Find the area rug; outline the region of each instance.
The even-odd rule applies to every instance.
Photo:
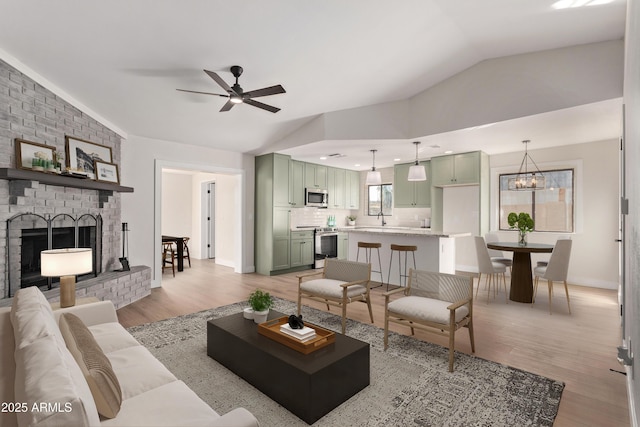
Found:
[[[400,334],[390,333],[388,350],[383,352],[383,330],[370,324],[347,320],[347,335],[370,344],[371,374],[370,385],[316,422],[316,426],[551,426],[557,414],[564,384],[541,376],[462,353],[456,353],[455,372],[448,372],[448,349]],[[206,355],[206,320],[238,313],[247,306],[244,302],[221,307],[131,328],[130,332],[181,380],[193,390],[217,412],[223,414],[237,407],[245,407],[257,417],[263,427],[280,426],[303,426],[307,424]],[[341,318],[337,315],[303,306],[303,318],[307,321],[335,331],[341,331]],[[296,304],[276,297],[274,309],[284,313],[295,313]]]

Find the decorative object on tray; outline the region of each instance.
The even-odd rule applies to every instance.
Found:
[[[307,340],[302,340],[283,331],[282,326],[288,326],[288,316],[281,317],[258,324],[258,333],[267,337],[301,353],[308,354],[334,343],[335,341],[335,332],[316,325],[308,324],[307,326],[315,331],[315,336]]]
[[[511,229],[518,229],[519,235],[518,243],[523,246],[527,245],[526,244],[526,234],[534,230],[534,221],[528,213],[522,212],[518,214],[512,212],[508,214],[508,223]]]
[[[255,323],[261,323],[266,321],[269,312],[269,308],[273,305],[273,299],[269,293],[261,290],[257,288],[249,297],[248,303],[254,311],[253,315],[253,319]]]
[[[297,316],[293,314],[289,316],[288,321],[289,326],[293,329],[303,329],[304,327],[304,323],[302,319],[302,315]]]
[[[94,179],[95,175],[95,162],[96,160],[108,163],[112,163],[112,153],[110,147],[105,146],[66,135],[65,137],[66,143],[66,149],[67,165],[70,170],[76,172],[86,172],[89,178]]]
[[[55,147],[50,146],[17,138],[15,138],[16,160],[16,166],[21,169],[25,169],[44,172],[45,171],[55,171],[54,159]]]
[[[347,216],[347,222],[349,226],[355,226],[356,224],[355,222],[357,218],[358,217],[354,215],[351,215]]]
[[[118,167],[116,164],[105,162],[99,160],[95,160],[94,163],[95,179],[98,181],[119,184],[119,178]]]

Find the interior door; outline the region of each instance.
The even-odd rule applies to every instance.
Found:
[[[215,258],[215,183],[211,181],[208,185],[207,195],[208,201],[207,206],[207,257],[211,259]]]

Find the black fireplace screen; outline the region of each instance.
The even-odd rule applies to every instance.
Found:
[[[77,281],[97,276],[101,271],[101,253],[102,219],[100,215],[95,216],[87,214],[79,217],[73,217],[67,214],[63,214],[48,218],[35,214],[19,214],[7,220],[8,240],[8,255],[9,284],[7,297],[11,297],[16,289],[31,286],[47,287],[49,290],[59,282],[59,278],[51,278],[40,276],[40,253],[44,250],[76,247],[93,248],[93,265],[92,272],[77,277]]]

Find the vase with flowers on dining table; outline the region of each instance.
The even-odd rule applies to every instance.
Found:
[[[530,215],[525,212],[521,212],[518,214],[514,212],[509,213],[507,218],[510,228],[518,230],[518,242],[521,246],[525,246],[527,244],[526,237],[527,233],[533,231],[534,227],[534,222]]]

